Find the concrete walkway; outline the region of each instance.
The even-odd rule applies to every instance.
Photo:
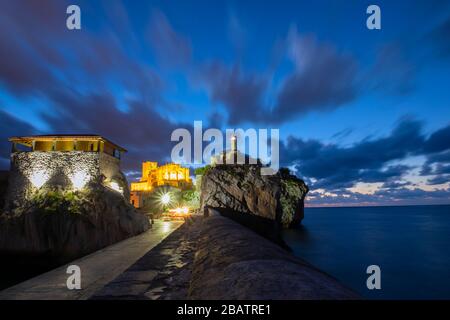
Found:
[[[17,300],[68,300],[87,299],[104,286],[123,272],[145,254],[153,248],[184,223],[181,221],[161,221],[155,220],[155,222],[150,230],[140,235],[125,240],[105,248],[51,271],[4,290],[0,292],[0,300],[12,299]],[[66,285],[67,278],[71,275],[66,273],[68,265],[76,265],[80,267],[81,271],[81,290],[69,290]]]

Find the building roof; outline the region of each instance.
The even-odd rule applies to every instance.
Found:
[[[59,134],[55,135],[42,135],[22,136],[12,137],[8,139],[11,142],[19,143],[28,146],[32,146],[32,142],[37,140],[42,141],[50,141],[57,140],[61,141],[82,140],[98,140],[106,142],[114,146],[114,147],[122,152],[127,152],[126,149],[99,135],[93,134],[85,134],[81,135],[75,134]]]

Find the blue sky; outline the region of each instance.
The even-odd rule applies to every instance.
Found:
[[[176,128],[192,128],[194,120],[202,120],[206,126],[221,128],[279,128],[281,137],[281,162],[306,181],[311,189],[307,205],[450,204],[450,92],[450,1],[249,1],[49,1],[13,1],[0,0],[0,104],[1,120],[0,165],[6,169],[9,164],[8,136],[45,133],[96,133],[104,135],[129,149],[122,166],[132,180],[142,160],[168,161],[171,149],[170,134]],[[65,28],[66,8],[70,3],[80,5],[82,29],[70,31]],[[382,30],[366,29],[366,8],[371,3],[381,7]]]

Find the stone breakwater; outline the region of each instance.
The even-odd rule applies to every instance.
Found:
[[[279,246],[231,220],[221,216],[217,212],[202,221],[202,226],[192,267],[192,272],[188,295],[189,299],[263,299],[357,299],[358,295],[342,285],[338,281],[306,262],[296,257]]]
[[[223,300],[246,299],[359,299],[357,295],[330,276],[304,261],[295,257],[288,251],[230,219],[222,216],[213,211],[212,215],[208,217],[197,216],[189,219],[179,228],[114,280],[93,295],[90,299],[136,299],[145,300],[190,299],[201,300],[218,299]]]

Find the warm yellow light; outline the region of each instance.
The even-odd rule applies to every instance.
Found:
[[[166,221],[164,223],[163,221],[162,232],[165,233],[166,233],[170,231],[171,227],[171,223]]]
[[[177,208],[169,210],[170,213],[174,213],[178,215],[183,215],[181,214],[187,215],[189,212],[189,208],[187,207],[177,207]]]
[[[146,182],[132,182],[131,185],[131,191],[151,191],[153,187]]]
[[[30,180],[34,187],[39,188],[43,186],[47,181],[49,177],[48,173],[44,170],[38,170],[34,172],[33,172],[30,177]]]
[[[170,200],[170,195],[167,193],[166,193],[162,195],[161,198],[161,203],[165,205],[169,204],[171,199]]]
[[[78,170],[80,171],[76,171],[72,176],[71,174],[70,179],[75,190],[79,190],[82,189],[89,180],[90,176],[87,172],[83,170]]]

